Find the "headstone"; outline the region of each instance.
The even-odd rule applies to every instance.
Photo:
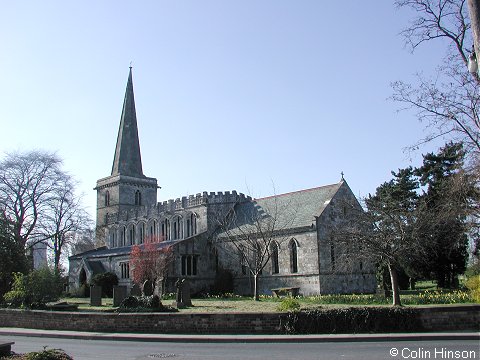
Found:
[[[102,297],[101,299],[102,294],[102,290],[101,286],[97,286],[94,285],[90,286],[90,305],[93,306],[101,306],[102,304]]]
[[[182,279],[178,279],[175,283],[175,285],[177,289],[176,296],[176,300],[174,304],[177,308],[181,308],[184,307],[183,300],[182,302],[183,294],[182,296],[183,288],[183,282],[186,280]]]
[[[192,306],[190,290],[190,284],[188,280],[184,279],[182,289],[182,301],[184,305],[185,306]]]
[[[127,287],[125,286],[114,286],[113,289],[113,306],[120,306],[121,302],[127,297]]]
[[[156,280],[154,290],[154,294],[160,296],[158,297],[162,297],[162,296],[164,292],[164,279],[163,277],[161,278]]]
[[[150,280],[146,280],[143,284],[143,293],[145,296],[149,296],[153,295],[154,288],[153,284]]]
[[[140,287],[136,284],[134,284],[131,289],[130,291],[130,295],[133,296],[141,296],[141,291]]]

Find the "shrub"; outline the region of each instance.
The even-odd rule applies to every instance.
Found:
[[[35,270],[26,275],[19,273],[15,273],[12,290],[6,293],[4,297],[5,302],[14,307],[43,308],[47,302],[55,301],[59,299],[62,292],[62,283],[59,275],[55,274],[47,267],[41,269]]]
[[[168,309],[163,306],[158,295],[154,295],[150,296],[130,296],[124,299],[119,307],[119,311],[132,311],[136,312],[145,311],[168,311]]]
[[[230,271],[222,268],[220,268],[215,277],[214,282],[210,290],[211,294],[218,295],[228,293],[233,293],[234,290],[233,275]]]
[[[121,303],[119,307],[121,308],[125,308],[126,309],[139,307],[139,302],[138,297],[134,296],[128,296],[130,297],[126,297]]]
[[[298,301],[293,298],[284,298],[281,303],[277,306],[277,310],[280,311],[284,312],[289,311],[297,311],[300,309],[300,305],[299,301]]]
[[[480,261],[479,261],[467,267],[466,271],[465,272],[465,276],[468,278],[470,278],[476,275],[480,275]]]
[[[32,352],[25,354],[23,358],[27,360],[73,360],[73,358],[66,354],[63,350],[59,349],[48,349],[48,351],[45,347],[44,350],[39,352]]]
[[[106,273],[102,273],[94,275],[91,280],[92,285],[101,286],[102,288],[102,296],[109,297],[113,297],[113,287],[117,285],[118,285],[118,279],[117,275],[111,272],[104,272]]]
[[[90,286],[88,283],[84,283],[79,287],[72,290],[70,294],[72,298],[73,297],[80,298],[89,297],[90,295]]]
[[[465,284],[468,289],[469,289],[471,298],[475,301],[475,302],[480,303],[480,275],[470,277]]]
[[[417,311],[413,309],[394,307],[355,307],[353,308],[321,309],[297,312],[290,312],[282,318],[282,327],[286,334],[311,334],[334,333],[357,333],[380,332],[407,332],[422,331],[422,326]]]

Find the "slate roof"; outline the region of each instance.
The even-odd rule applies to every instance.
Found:
[[[128,246],[112,248],[101,247],[97,249],[91,250],[71,256],[69,260],[77,259],[81,259],[85,257],[90,259],[93,258],[99,258],[109,256],[117,256],[126,255],[130,254],[133,244]],[[168,246],[174,245],[184,240],[173,240],[171,241],[165,241],[158,243],[158,250]]]
[[[87,265],[91,271],[94,275],[96,274],[105,273],[106,271],[102,263],[103,262],[96,260],[98,261],[86,261]]]
[[[261,219],[266,222],[275,218],[277,223],[275,228],[279,230],[292,229],[306,227],[311,227],[315,222],[315,217],[320,216],[345,181],[339,183],[308,189],[257,199],[251,202],[238,204],[235,208],[235,213],[236,219],[233,221],[231,230],[229,232],[231,236],[241,231],[252,233],[254,226],[251,219]],[[225,232],[218,237],[226,237]]]

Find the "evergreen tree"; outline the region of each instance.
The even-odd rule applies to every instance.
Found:
[[[15,240],[13,234],[12,225],[3,214],[0,214],[0,293],[0,300],[4,293],[10,290],[11,283],[13,279],[12,273],[17,272],[27,273],[28,268],[27,264],[28,264],[23,247],[20,246]]]
[[[470,185],[463,169],[463,164],[465,153],[461,143],[447,143],[437,154],[431,153],[424,155],[423,165],[415,171],[424,190],[419,200],[418,212],[418,235],[421,240],[423,251],[423,261],[417,263],[417,269],[424,277],[436,279],[438,287],[453,287],[458,285],[457,276],[465,271],[466,263],[468,256],[468,225],[467,221],[469,197],[475,189],[468,190]]]
[[[399,288],[399,274],[408,262],[412,255],[418,248],[414,235],[415,223],[414,211],[418,200],[416,191],[419,183],[415,180],[413,169],[410,167],[405,169],[401,169],[396,173],[392,171],[393,179],[379,186],[373,196],[369,196],[366,200],[367,213],[373,221],[373,228],[372,239],[366,240],[376,247],[375,254],[379,265],[385,266],[389,269],[394,305],[400,305]],[[371,250],[374,246],[368,246]]]

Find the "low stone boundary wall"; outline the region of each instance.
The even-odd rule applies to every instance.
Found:
[[[425,330],[428,331],[480,331],[480,305],[465,305],[461,306],[445,306],[439,307],[435,306],[419,307],[420,319]]]
[[[117,332],[181,334],[277,334],[284,333],[282,322],[285,318],[285,313],[208,313],[200,314],[164,313],[120,313],[68,312],[28,310],[0,309],[0,327],[13,327],[39,329],[102,332]],[[480,331],[480,305],[464,305],[461,306],[416,307],[424,331]],[[391,332],[396,332],[393,328]]]

